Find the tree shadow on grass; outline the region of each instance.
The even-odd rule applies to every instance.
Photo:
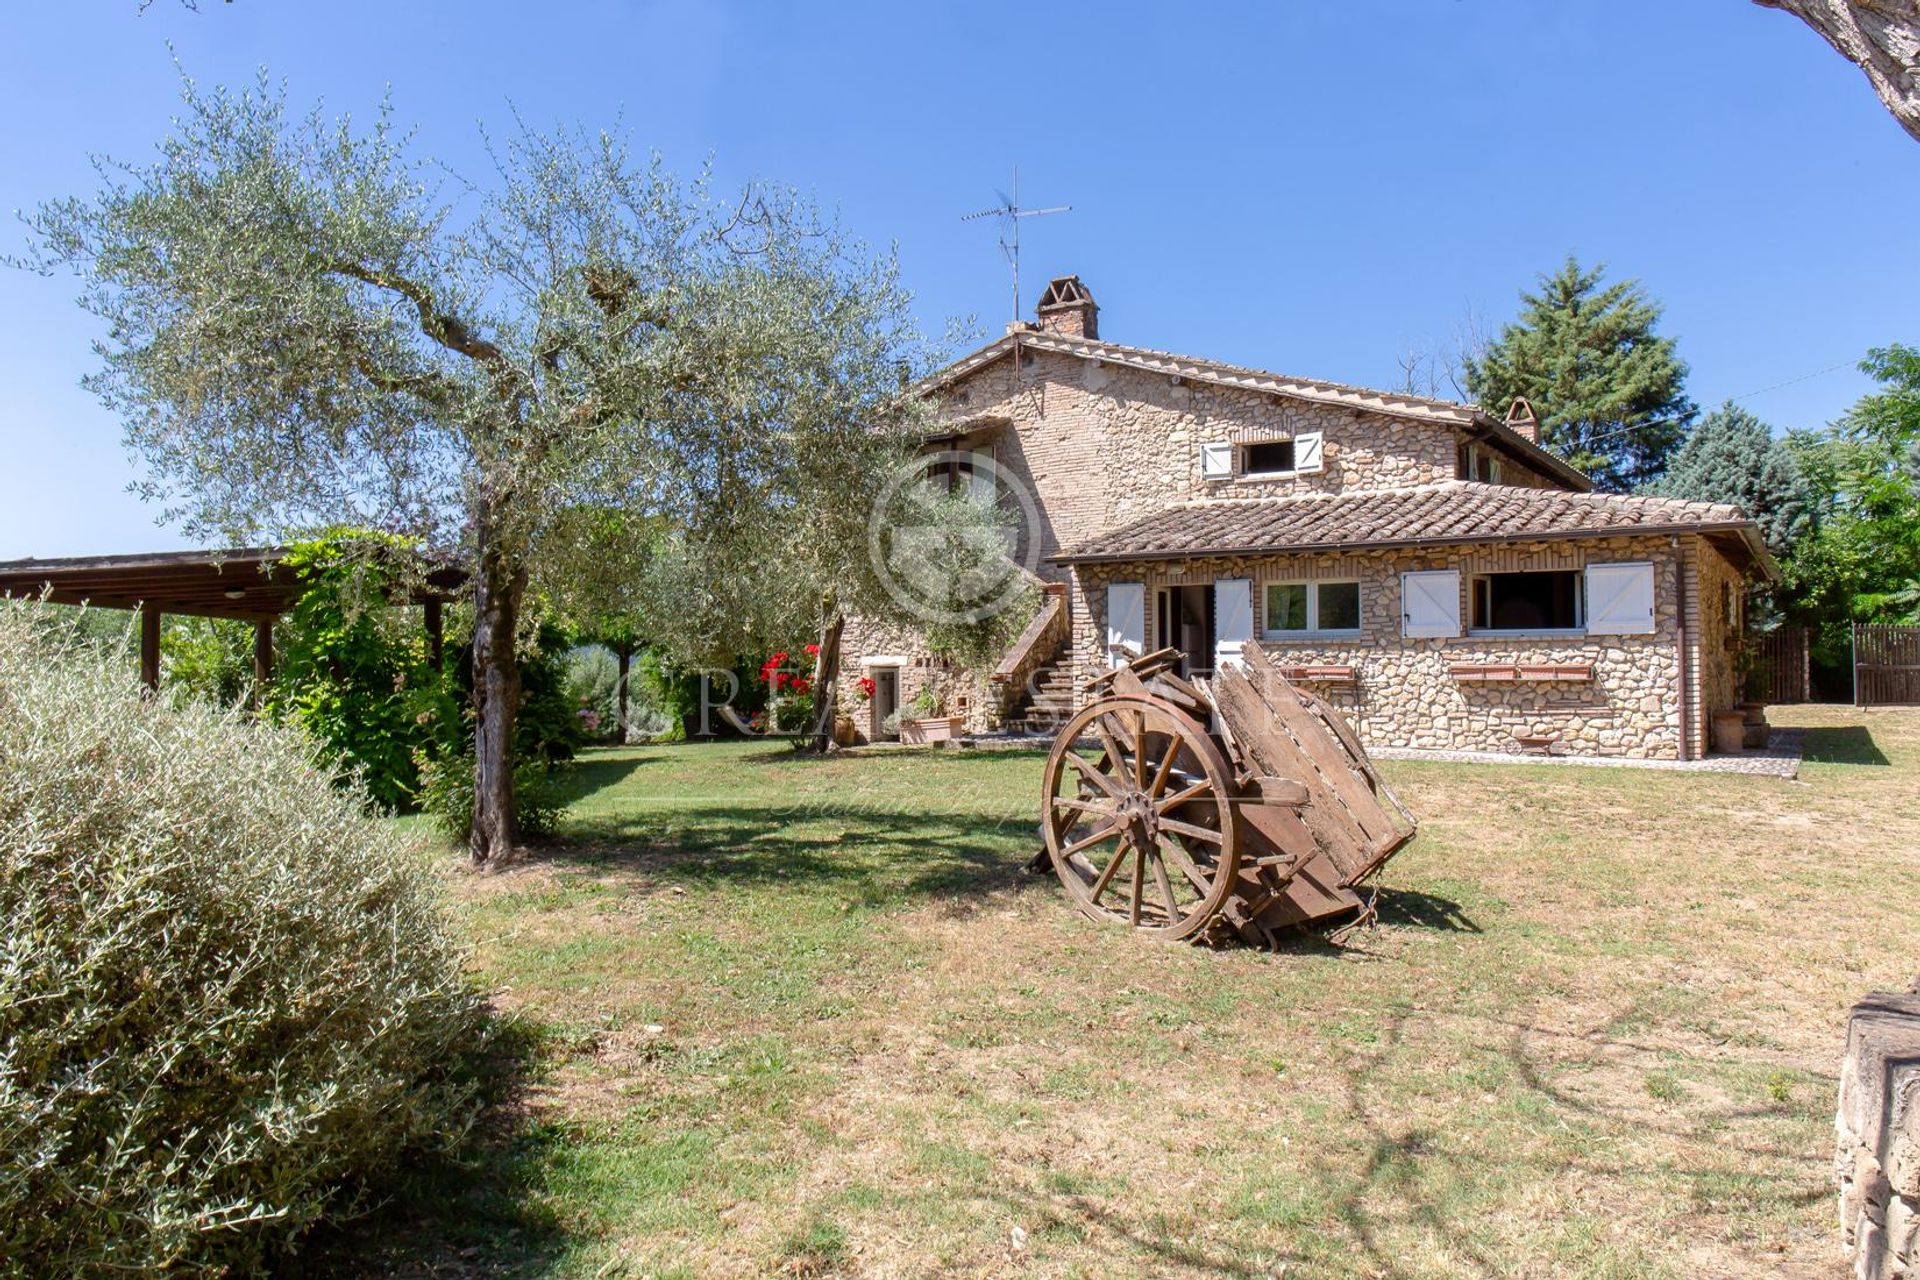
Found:
[[[1869,729],[1862,725],[1825,727],[1810,727],[1804,730],[1803,747],[1803,761],[1813,763],[1831,763],[1885,767],[1892,763],[1874,741]]]
[[[528,1123],[523,1096],[529,1071],[545,1045],[547,1034],[533,1022],[510,1016],[493,1019],[484,1046],[462,1069],[474,1073],[480,1109],[471,1132],[455,1152],[410,1163],[398,1171],[382,1202],[363,1218],[321,1229],[305,1240],[300,1253],[283,1261],[274,1274],[302,1279],[324,1277],[535,1277],[551,1273],[568,1244],[566,1226],[541,1195],[557,1150],[571,1138],[560,1125]]]
[[[691,888],[727,885],[838,890],[877,904],[887,901],[993,895],[1018,890],[1035,882],[1022,870],[1038,838],[1031,819],[988,814],[903,812],[839,801],[756,807],[676,806],[651,812],[575,821],[561,839],[534,852],[539,860],[576,866],[599,875]]]

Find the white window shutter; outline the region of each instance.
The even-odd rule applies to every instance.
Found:
[[[1243,645],[1253,638],[1254,626],[1251,579],[1221,579],[1214,582],[1215,644],[1214,664],[1216,669],[1228,664],[1241,664]]]
[[[1588,632],[1602,634],[1651,634],[1654,630],[1654,567],[1651,563],[1628,562],[1607,564],[1589,564],[1585,571],[1586,609],[1586,628]]]
[[[1402,576],[1403,636],[1449,638],[1460,636],[1460,574],[1457,570],[1407,571]]]
[[[1209,442],[1200,444],[1200,463],[1202,479],[1213,480],[1230,478],[1232,473],[1233,447],[1230,442]]]
[[[1130,660],[1121,650],[1130,649],[1135,656],[1145,653],[1145,607],[1144,584],[1139,582],[1113,582],[1107,586],[1107,641],[1110,665],[1118,667]]]
[[[1322,471],[1324,466],[1323,433],[1319,432],[1298,433],[1293,437],[1295,468],[1296,473],[1313,473]]]

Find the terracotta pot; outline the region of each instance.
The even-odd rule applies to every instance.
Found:
[[[1750,726],[1760,724],[1765,724],[1765,712],[1768,705],[1765,701],[1753,700],[1739,702],[1738,707],[1744,718],[1744,723]]]
[[[857,730],[855,722],[850,716],[840,715],[835,717],[833,729],[835,742],[842,747],[853,745],[857,739]]]
[[[1742,712],[1734,710],[1713,713],[1711,718],[1712,734],[1712,744],[1715,751],[1724,754],[1740,754],[1744,748],[1745,730],[1745,719]]]
[[[1767,747],[1770,737],[1770,726],[1763,718],[1757,724],[1750,721],[1743,724],[1743,745],[1747,750],[1763,750]]]

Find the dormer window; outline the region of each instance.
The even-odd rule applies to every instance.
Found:
[[[1295,470],[1295,443],[1291,440],[1285,440],[1246,445],[1243,450],[1241,471],[1243,475],[1252,476],[1280,474],[1292,474]]]
[[[1459,457],[1458,479],[1490,484],[1502,484],[1502,460],[1494,451],[1479,443],[1469,443],[1461,446]]]

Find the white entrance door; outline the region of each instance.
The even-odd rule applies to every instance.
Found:
[[[1215,605],[1215,641],[1214,664],[1216,670],[1226,663],[1241,664],[1243,644],[1253,639],[1254,631],[1251,579],[1219,579],[1214,583]]]

